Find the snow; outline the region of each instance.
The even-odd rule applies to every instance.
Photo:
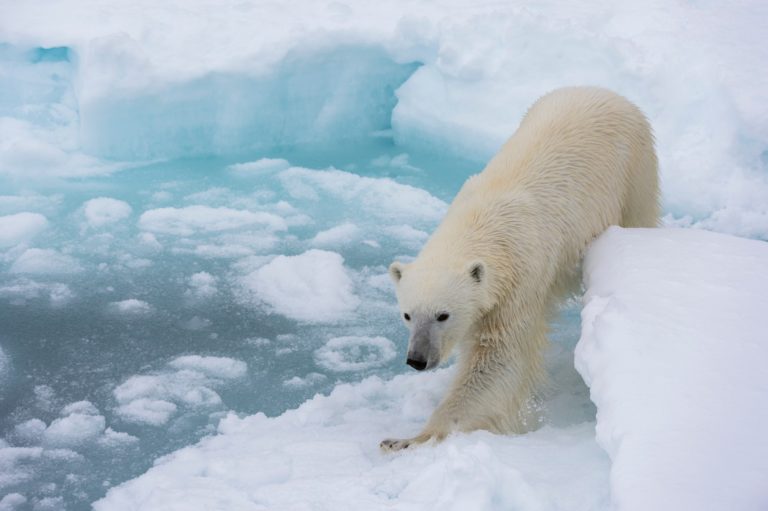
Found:
[[[353,289],[353,282],[344,266],[344,259],[339,253],[322,250],[312,249],[296,256],[277,256],[273,260],[244,277],[241,282],[258,300],[262,301],[275,313],[294,319],[311,323],[332,323],[346,318],[356,309],[360,302]]]
[[[47,227],[48,223],[46,217],[38,213],[25,212],[10,215],[0,216],[0,248],[10,247],[29,240]]]
[[[403,375],[387,381],[374,376],[355,384],[339,384],[329,396],[316,396],[296,409],[271,419],[261,413],[240,419],[232,413],[220,422],[217,435],[165,457],[144,475],[110,490],[104,499],[94,504],[95,511],[131,509],[155,510],[186,509],[307,509],[321,505],[329,509],[455,509],[495,510],[501,508],[528,510],[552,509],[585,510],[603,508],[607,502],[606,457],[594,441],[593,430],[589,423],[560,428],[546,427],[532,434],[516,437],[497,436],[484,432],[452,436],[440,445],[389,456],[380,453],[377,443],[386,436],[414,434],[426,420],[454,374],[450,368],[429,373]]]
[[[104,197],[101,197],[88,200],[83,206],[84,214],[89,226],[93,228],[99,228],[109,224],[113,224],[130,216],[132,209],[130,205],[124,201],[112,198]]]
[[[768,377],[763,364],[768,357],[764,325],[768,302],[768,243],[701,231],[676,229],[630,230],[611,228],[594,243],[585,261],[586,297],[582,317],[583,333],[576,350],[576,366],[590,387],[592,399],[598,407],[596,438],[611,457],[611,493],[616,510],[677,509],[718,510],[759,510],[768,507],[768,488],[764,482],[768,469],[768,410],[762,404],[768,402]]]

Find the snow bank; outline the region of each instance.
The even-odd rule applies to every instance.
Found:
[[[110,490],[105,498],[93,505],[96,511],[114,511],[140,509],[144,511],[226,509],[231,511],[261,509],[297,510],[321,507],[336,510],[385,509],[413,510],[430,509],[493,511],[500,509],[581,511],[604,509],[607,503],[606,458],[594,441],[593,429],[590,424],[558,428],[545,427],[534,433],[516,437],[497,436],[484,432],[449,437],[444,443],[387,456],[379,451],[378,444],[384,437],[415,434],[433,410],[452,377],[452,369],[442,369],[434,372],[396,377],[389,382],[373,376],[359,383],[338,385],[329,396],[317,396],[298,408],[273,419],[260,414],[240,419],[232,413],[219,423],[219,434],[157,460],[154,467],[140,477]]]
[[[598,407],[597,439],[611,457],[611,498],[618,510],[763,510],[768,508],[768,445],[765,434],[768,428],[768,372],[764,369],[768,355],[765,328],[768,305],[768,243],[693,230],[626,230],[613,227],[592,245],[585,263],[586,304],[582,314],[582,337],[576,349],[576,366],[590,387],[592,399]]]
[[[278,256],[268,263],[242,278],[243,285],[259,300],[263,302],[274,312],[296,320],[312,323],[330,323],[346,318],[356,309],[360,302],[353,289],[353,282],[343,265],[344,259],[339,253],[313,249],[296,256]]]

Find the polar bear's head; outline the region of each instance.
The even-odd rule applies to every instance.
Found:
[[[479,317],[482,310],[486,309],[488,300],[489,278],[487,267],[482,261],[476,260],[449,268],[442,268],[433,261],[416,261],[410,264],[393,262],[388,270],[395,285],[402,320],[410,331],[407,364],[418,370],[430,369],[447,359],[457,344],[468,338],[471,328]]]

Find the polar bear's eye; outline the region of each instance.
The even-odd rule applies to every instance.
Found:
[[[408,313],[404,313],[404,318],[406,321],[410,321],[411,318],[409,314]]]
[[[447,313],[442,313],[437,316],[437,321],[441,322],[445,321],[449,318],[449,314]]]

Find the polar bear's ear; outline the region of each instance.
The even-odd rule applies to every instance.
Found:
[[[486,270],[485,265],[481,260],[476,260],[471,262],[468,266],[468,271],[469,275],[474,282],[479,283],[483,281],[486,277]]]
[[[389,274],[393,282],[396,284],[401,280],[403,272],[405,267],[402,263],[395,261],[389,267]]]

